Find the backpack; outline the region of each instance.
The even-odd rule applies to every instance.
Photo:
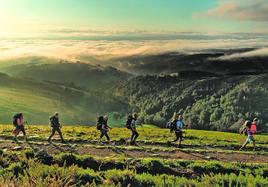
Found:
[[[175,119],[177,120],[173,120],[170,125],[170,130],[171,132],[177,130],[177,121],[179,120]]]
[[[96,126],[97,130],[102,130],[102,127],[104,120],[103,116],[100,116],[98,119],[97,124],[97,128]]]
[[[59,121],[55,118],[57,117],[53,116],[49,118],[50,122],[50,126],[52,127],[56,127],[60,126]]]
[[[97,130],[102,130],[102,124],[101,123],[97,123]]]
[[[15,127],[17,127],[18,126],[17,121],[20,117],[20,114],[15,114],[13,117],[13,118],[12,122]]]
[[[131,129],[131,125],[133,118],[131,115],[129,115],[126,122],[126,128]]]
[[[257,131],[257,127],[255,123],[252,123],[250,129],[250,130],[254,135]]]
[[[250,129],[251,128],[251,124],[253,124],[249,121],[246,121],[245,124],[245,126],[249,128]]]

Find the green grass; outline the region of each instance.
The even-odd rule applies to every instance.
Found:
[[[243,143],[246,138],[246,135],[241,135],[237,133],[232,133],[212,131],[196,130],[186,130],[184,135],[184,139],[183,144],[195,147],[205,148],[205,146],[216,147],[223,148],[231,150],[235,147],[239,146]],[[175,138],[174,134],[169,132],[169,129],[165,129],[150,127],[142,126],[137,128],[140,135],[137,141],[145,143],[149,145],[152,143],[165,144],[169,141],[171,141]],[[62,130],[64,135],[67,140],[75,141],[76,140],[98,140],[99,136],[99,132],[96,127],[82,126],[63,126]],[[26,125],[27,132],[30,140],[32,136],[37,137],[41,140],[45,140],[50,132],[50,125],[43,126],[39,125]],[[122,138],[127,139],[131,136],[131,131],[125,128],[113,128],[109,133],[109,135],[113,141],[117,141]],[[257,145],[260,149],[263,148],[268,148],[268,135],[256,135],[255,137]],[[0,125],[0,131],[3,136],[10,136],[13,126],[11,125]]]
[[[268,175],[267,164],[246,164],[238,163],[236,164],[213,161],[202,162],[198,161],[194,161],[154,159],[127,159],[115,158],[111,159],[95,158],[88,155],[61,154],[54,156],[47,162],[39,157],[32,155],[28,157],[29,151],[16,155],[16,162],[9,161],[10,156],[15,153],[5,154],[0,155],[2,168],[1,172],[0,183],[1,186],[8,184],[16,184],[20,186],[27,186],[31,185],[44,186],[52,185],[57,186],[70,186],[76,184],[76,186],[90,185],[93,186],[129,186],[157,186],[265,186],[268,184],[267,179]]]
[[[40,154],[38,150],[30,148],[22,151],[0,151],[0,167],[2,167],[0,174],[0,186],[12,185],[23,186],[47,186],[51,185],[58,186],[126,186],[128,185],[141,187],[152,186],[197,186],[268,186],[268,167],[267,163],[246,163],[198,160],[177,160],[169,158],[145,157],[147,158],[132,158],[125,155],[117,156],[95,156],[83,154],[78,155],[69,153],[51,154],[52,153]],[[225,153],[237,154],[232,150],[232,146],[241,144],[245,138],[245,136],[233,133],[193,130],[186,131],[184,144],[190,146],[182,151],[187,152],[193,152],[200,153],[210,151],[221,151]],[[146,145],[137,147],[121,145],[116,147],[118,149],[133,150],[143,152],[160,150],[170,154],[178,148],[170,147],[165,147],[166,143],[174,138],[174,135],[169,133],[169,129],[162,129],[153,127],[149,125],[145,125],[137,128],[140,133],[139,142]],[[98,139],[99,133],[95,127],[77,126],[65,126],[61,129],[66,139],[71,144],[77,141],[93,141]],[[32,125],[28,125],[27,130],[30,142],[41,143],[46,140],[50,132],[50,126]],[[125,128],[113,128],[109,133],[113,141],[130,137],[130,131]],[[1,138],[7,139],[11,138],[12,125],[0,125]],[[257,146],[260,148],[267,148],[268,135],[256,135]],[[97,145],[88,143],[84,146],[90,146],[99,149],[114,149],[114,146],[106,145]],[[244,153],[250,155],[263,153],[261,151]],[[206,145],[217,147],[212,150],[206,150]],[[1,143],[9,140],[2,140]]]

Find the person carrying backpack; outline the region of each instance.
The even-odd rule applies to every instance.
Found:
[[[62,144],[63,143],[65,143],[61,130],[62,127],[59,121],[59,114],[56,112],[54,115],[49,118],[51,127],[52,127],[52,131],[51,134],[48,139],[48,142],[51,143],[51,138],[54,136],[55,132],[59,132],[58,133],[61,139]]]
[[[101,143],[101,139],[105,136],[107,139],[109,143],[110,141],[110,137],[108,135],[109,128],[110,130],[111,128],[112,127],[108,126],[108,116],[101,116],[98,118],[97,125],[97,131],[98,129],[101,133],[99,142],[100,141]]]
[[[24,124],[28,122],[24,121],[24,118],[22,113],[17,113],[19,114],[15,114],[13,117],[13,124],[15,128],[13,131],[14,136],[14,140],[17,141],[17,137],[20,132],[22,132],[24,136],[25,140],[27,140],[26,136],[26,132],[25,129]]]
[[[126,124],[126,127],[131,130],[132,134],[131,137],[130,141],[131,139],[131,145],[136,145],[135,141],[137,141],[135,140],[139,137],[139,133],[137,131],[136,126],[136,122],[138,118],[138,115],[135,113],[131,116],[132,115],[128,116]]]
[[[183,121],[183,116],[181,115],[176,115],[171,125],[171,132],[173,132],[174,130],[176,138],[173,142],[175,142],[179,141],[179,147],[181,147],[182,137],[183,139],[183,133],[182,129],[186,126],[185,125]]]
[[[252,123],[248,121],[245,122],[242,128],[242,133],[240,131],[240,134],[244,133],[246,136],[247,134],[247,138],[239,150],[241,150],[246,147],[246,146],[248,143],[252,143],[253,145],[253,150],[255,150],[256,144],[254,137],[255,133],[256,135],[257,129],[257,123],[258,119],[256,118],[254,118]]]

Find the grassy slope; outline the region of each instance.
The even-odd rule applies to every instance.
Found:
[[[127,104],[119,98],[114,97],[111,93],[104,93],[108,90],[121,82],[126,80],[130,75],[109,67],[93,66],[88,64],[76,63],[59,63],[59,59],[53,59],[42,57],[25,57],[25,58],[5,60],[0,61],[0,71],[9,75],[10,77],[0,73],[0,89],[1,93],[0,106],[0,118],[2,123],[9,123],[14,112],[24,112],[31,123],[43,124],[48,122],[48,116],[57,111],[61,113],[64,122],[70,124],[91,124],[95,123],[96,117],[101,114],[108,114],[112,116],[113,112],[118,112],[123,113],[127,112]],[[115,119],[111,119],[112,124],[120,124],[125,123],[121,120]]]
[[[197,147],[201,149],[207,149],[206,145],[207,146],[212,147],[218,147],[227,149],[231,150],[238,147],[243,143],[246,138],[246,136],[235,133],[220,132],[214,131],[194,130],[188,129],[184,135],[185,139],[182,144],[190,146]],[[168,129],[163,129],[157,128],[150,126],[146,125],[142,127],[139,125],[138,130],[141,136],[137,139],[142,143],[157,143],[166,145],[167,141],[172,141],[175,137],[174,133],[170,133]],[[96,129],[96,127],[78,126],[65,126],[63,125],[63,133],[67,140],[69,139],[76,140],[76,139],[83,140],[98,140],[99,137],[99,133]],[[50,126],[40,126],[28,125],[28,132],[29,136],[38,136],[42,140],[46,140],[46,138],[50,132]],[[131,134],[130,130],[123,128],[113,128],[109,133],[111,139],[117,141],[121,139],[121,138],[128,139]],[[262,135],[258,134],[255,137],[257,143],[257,147],[261,148],[268,149],[268,135]],[[9,136],[12,129],[12,125],[7,126],[5,125],[0,126],[0,130],[3,136]],[[248,146],[251,147],[251,145]]]
[[[24,112],[29,122],[32,123],[44,124],[48,123],[48,117],[56,111],[60,112],[62,115],[63,122],[71,124],[90,124],[94,123],[98,112],[113,111],[122,110],[125,105],[112,97],[108,98],[104,95],[92,92],[90,93],[61,85],[42,82],[38,82],[29,80],[13,78],[0,73],[0,113],[0,118],[2,123],[10,123],[12,116],[15,112]],[[98,106],[103,105],[104,107]]]

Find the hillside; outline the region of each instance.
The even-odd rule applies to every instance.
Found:
[[[25,78],[33,80],[44,81],[56,83],[65,84],[69,86],[81,88],[86,90],[90,90],[94,91],[98,90],[103,92],[113,87],[117,84],[128,79],[131,75],[122,71],[120,71],[112,67],[97,66],[88,64],[80,63],[59,62],[55,63],[45,63],[39,59],[38,61],[34,58],[25,63],[13,64],[7,65],[0,67],[0,71],[12,76],[16,77]]]
[[[171,54],[159,55],[151,60],[146,59],[141,65],[137,60],[133,68],[143,65],[139,69],[147,64],[148,69],[144,69],[144,75],[133,75],[112,67],[86,64],[79,62],[73,63],[54,61],[46,61],[41,58],[28,58],[16,64],[14,60],[0,67],[0,71],[5,72],[10,76],[2,74],[0,87],[2,96],[1,105],[4,112],[0,115],[5,122],[9,122],[11,114],[17,111],[24,111],[28,113],[33,123],[47,123],[47,117],[56,110],[64,114],[65,123],[75,124],[80,123],[93,124],[97,115],[107,113],[116,116],[124,116],[130,111],[140,112],[142,121],[164,127],[167,121],[177,112],[184,114],[186,120],[192,128],[199,129],[234,131],[241,125],[239,121],[245,117],[245,112],[251,112],[252,116],[257,115],[260,119],[259,131],[267,130],[268,111],[267,102],[268,76],[265,72],[267,65],[262,60],[249,66],[250,61],[243,66],[241,64],[248,60],[242,58],[236,61],[208,62],[207,58],[212,58],[212,54],[195,54],[185,57],[185,61],[172,61],[182,55],[175,53]],[[154,61],[156,66],[167,63],[167,67],[175,69],[165,74],[164,65],[159,75],[145,75],[151,73],[146,70],[154,71],[154,65],[149,70],[149,66]],[[214,58],[235,53],[228,51],[214,51]],[[123,118],[119,121],[112,119],[113,124],[123,124]],[[185,66],[176,66],[183,62]],[[132,68],[131,73],[136,74]],[[199,68],[189,69],[194,66]]]
[[[2,123],[10,123],[12,116],[15,112],[24,112],[29,123],[36,124],[48,124],[48,117],[56,111],[60,112],[62,121],[63,123],[72,124],[94,124],[97,116],[102,113],[108,113],[126,111],[128,106],[125,102],[111,95],[108,95],[102,92],[89,92],[57,83],[58,84],[33,80],[14,78],[2,73],[0,75],[0,118]]]
[[[179,76],[139,76],[130,80],[124,85],[117,88],[117,94],[126,98],[132,107],[140,111],[141,116],[145,123],[149,123],[158,124],[158,126],[164,127],[167,121],[172,117],[174,112],[184,114],[186,122],[193,128],[199,129],[222,130],[237,130],[240,125],[239,121],[244,118],[246,112],[251,112],[252,115],[257,115],[261,121],[258,127],[260,131],[267,128],[266,122],[268,119],[268,107],[266,104],[268,101],[268,74],[262,74],[260,75],[228,76],[199,78],[195,76],[191,77],[183,78]]]

